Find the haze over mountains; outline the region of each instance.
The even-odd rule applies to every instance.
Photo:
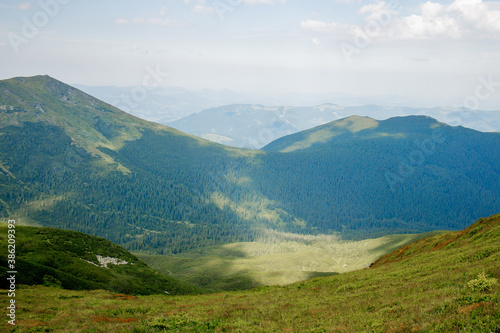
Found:
[[[204,110],[232,104],[261,104],[273,106],[309,106],[335,102],[340,105],[361,105],[376,104],[389,106],[410,105],[417,107],[429,107],[431,104],[396,96],[377,96],[373,97],[353,96],[343,93],[246,93],[229,90],[202,89],[196,90],[177,87],[127,86],[123,87],[111,86],[91,86],[80,84],[72,84],[77,88],[124,111],[147,120],[163,123],[171,122]],[[143,87],[148,94],[141,94]]]
[[[283,136],[301,131],[336,120],[355,115],[366,116],[379,120],[383,120],[397,116],[420,115],[429,116],[454,127],[459,125],[484,132],[500,131],[500,111],[473,110],[462,107],[430,107],[415,101],[400,99],[396,96],[377,98],[354,97],[337,94],[288,94],[270,96],[245,94],[227,90],[202,90],[196,91],[180,88],[155,88],[147,91],[146,96],[134,99],[135,87],[95,87],[80,85],[74,85],[84,91],[127,112],[144,119],[161,123],[217,143],[252,149],[258,149]],[[414,107],[403,106],[406,102]]]
[[[320,125],[354,115],[367,116],[379,120],[384,120],[392,117],[416,115],[430,116],[440,121],[453,126],[462,126],[485,132],[500,131],[500,111],[475,111],[464,108],[439,107],[435,108],[390,107],[377,105],[349,106],[345,107],[329,103],[315,106],[294,107],[290,106],[230,105],[205,110],[166,124],[183,131],[215,142],[246,148],[258,149],[285,135],[296,133]]]
[[[280,139],[257,151],[229,147],[207,141],[168,127],[136,118],[50,77],[29,77],[0,81],[0,154],[2,190],[0,205],[0,216],[18,219],[24,223],[70,229],[103,236],[132,250],[161,253],[175,253],[188,249],[225,242],[246,241],[265,236],[269,230],[303,233],[339,233],[345,238],[359,238],[403,232],[421,232],[439,229],[461,229],[480,217],[494,214],[500,205],[500,133],[484,133],[461,127],[452,127],[425,116],[399,117],[381,121],[359,116],[346,118]]]

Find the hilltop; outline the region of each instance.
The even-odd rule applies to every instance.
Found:
[[[215,184],[214,166],[223,166],[227,160],[235,160],[254,154],[211,143],[165,126],[145,121],[127,114],[80,91],[48,76],[27,77],[0,81],[0,160],[2,193],[0,199],[0,216],[18,219],[23,224],[70,229],[101,236],[132,249],[159,249],[174,253],[196,242],[200,246],[228,240],[249,240],[240,230],[241,219],[233,211],[220,209],[205,193],[208,184]]]

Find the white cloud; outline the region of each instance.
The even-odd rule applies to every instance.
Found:
[[[477,29],[484,30],[491,32],[500,32],[500,9],[492,3],[484,3],[480,0],[456,0],[448,7],[448,11],[457,13],[462,17],[464,21],[468,23]]]
[[[322,48],[324,47],[324,43],[319,39],[317,38],[313,38],[312,40],[313,44],[317,46],[318,48]]]
[[[426,39],[441,36],[456,39],[463,37],[465,33],[464,27],[461,23],[458,17],[448,10],[445,6],[435,3],[427,2],[421,6],[421,15],[413,15],[405,17],[397,18],[394,20],[394,24],[390,30],[390,37],[402,39]]]
[[[31,3],[28,2],[17,5],[10,5],[0,4],[0,8],[12,9],[17,10],[21,10],[25,11],[31,8]]]
[[[236,0],[238,1],[230,0],[223,0],[219,2],[215,1],[211,1],[211,6],[206,6],[207,0],[197,0],[195,5],[193,4],[192,10],[198,13],[209,14],[213,14],[217,12],[216,4],[218,5],[219,11],[224,8],[225,9],[234,9],[241,4],[250,5],[267,4],[265,5],[283,4],[287,2],[287,0]],[[185,4],[190,4],[192,0],[183,0]]]
[[[226,11],[232,11],[236,8],[242,4],[251,6],[261,4],[270,5],[279,4],[283,4],[287,2],[287,0],[230,0],[210,1],[208,6],[207,4],[207,0],[182,0],[186,4],[192,4],[192,11],[197,13],[204,14],[210,14],[214,15],[216,14],[221,18]]]
[[[196,0],[194,4],[193,2],[192,10],[197,13],[204,14],[215,14],[216,12],[215,7],[213,6],[208,6],[206,5],[207,1],[205,0]],[[184,0],[185,5],[186,4],[191,4],[191,0]],[[234,6],[228,5],[227,5],[224,1],[223,5],[231,8]]]
[[[366,23],[362,25],[347,25],[334,22],[330,23],[312,20],[305,21],[301,23],[303,29],[307,31],[328,33],[338,39],[348,39],[363,32],[371,38],[383,38],[401,40],[445,38],[455,39],[466,38],[482,39],[487,38],[500,39],[500,9],[498,5],[480,0],[454,0],[449,6],[429,1],[420,6],[420,13],[407,16],[400,16],[396,8],[390,8],[386,2],[380,1],[374,4],[366,5],[359,10],[359,14],[363,15]]]

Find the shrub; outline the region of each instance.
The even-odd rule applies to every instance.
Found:
[[[477,279],[469,281],[468,284],[472,291],[487,291],[492,290],[490,289],[499,282],[496,278],[488,278],[486,274],[484,273],[480,273]]]
[[[43,280],[43,285],[49,287],[63,288],[62,287],[62,282],[50,275],[44,275]]]

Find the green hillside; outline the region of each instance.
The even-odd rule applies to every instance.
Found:
[[[0,82],[0,185],[2,189],[0,196],[0,216],[17,219],[21,223],[70,229],[101,236],[132,249],[152,249],[174,254],[182,249],[231,241],[248,241],[253,236],[244,220],[231,209],[223,207],[212,199],[217,195],[210,187],[219,187],[222,180],[214,182],[214,172],[228,164],[228,160],[235,161],[257,153],[223,147],[182,133],[173,129],[138,119],[49,77],[17,78]]]
[[[457,233],[442,234],[418,241],[398,251],[404,253],[423,244],[430,245],[400,260],[376,264],[373,268],[325,277],[317,277],[307,281],[279,287],[262,287],[253,290],[194,296],[143,296],[131,298],[102,291],[87,293],[67,291],[43,287],[21,288],[18,298],[23,300],[23,308],[17,313],[19,320],[15,331],[26,332],[87,332],[91,331],[134,332],[497,332],[500,328],[500,272],[498,264],[500,260],[500,214],[479,221],[456,238]],[[437,247],[439,239],[447,240]],[[1,292],[0,297],[6,298],[6,292]]]
[[[271,231],[319,235],[339,235],[344,239],[372,238],[391,234],[418,233],[436,230],[459,230],[481,216],[492,215],[500,204],[500,135],[447,126],[427,117],[401,117],[379,122],[368,118],[352,117],[279,140],[264,151],[245,150],[214,144],[167,127],[135,118],[78,90],[47,76],[0,80],[0,219],[15,219],[21,224],[69,229],[103,237],[134,252],[169,255],[221,244],[255,241]]]
[[[500,240],[500,214],[487,218],[482,218],[469,227],[461,231],[445,233],[413,242],[409,244],[383,256],[373,263],[370,267],[378,267],[388,263],[399,261],[428,252],[433,252],[441,249],[464,248],[474,245],[481,248],[485,245],[480,251],[471,252],[467,254],[467,260],[479,260],[490,256],[497,252],[500,252],[500,248],[495,240]]]
[[[274,153],[263,156],[267,171],[259,173],[260,190],[271,200],[280,200],[288,213],[310,222],[320,230],[331,228],[355,238],[385,234],[389,228],[393,234],[410,230],[417,232],[448,229],[458,230],[473,222],[478,217],[491,215],[500,205],[500,163],[500,136],[495,133],[483,133],[461,127],[451,127],[428,117],[418,116],[392,118],[384,121],[376,121],[370,118],[353,116],[279,139],[263,149]],[[477,216],[470,215],[473,210]]]
[[[352,116],[341,120],[336,121],[294,134],[278,139],[263,148],[263,150],[270,151],[291,152],[305,149],[327,143],[338,141],[344,139],[355,137],[360,132],[370,130],[374,133],[378,133],[379,122],[368,117]]]
[[[148,295],[168,292],[170,294],[188,294],[200,292],[200,289],[157,272],[150,268],[136,257],[121,247],[102,238],[71,231],[49,228],[43,228],[16,226],[16,269],[18,273],[16,283],[26,285],[39,285],[54,286],[67,289],[82,290],[103,289],[123,293]],[[7,256],[5,247],[0,258],[0,288],[7,288]],[[0,229],[0,240],[2,244],[7,244],[7,228],[4,224]]]

